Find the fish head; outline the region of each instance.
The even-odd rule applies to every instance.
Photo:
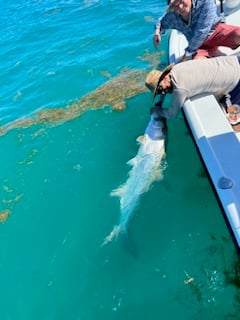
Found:
[[[151,118],[145,131],[145,135],[146,134],[153,140],[165,140],[166,138],[167,132],[166,119],[162,117],[160,117],[157,113],[153,112],[151,116]]]

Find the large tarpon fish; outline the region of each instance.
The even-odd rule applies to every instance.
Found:
[[[140,145],[137,155],[127,163],[132,166],[132,168],[125,183],[115,190],[111,192],[111,196],[118,196],[120,199],[120,216],[118,225],[116,225],[108,236],[103,241],[102,246],[119,237],[122,243],[132,255],[136,256],[136,249],[128,230],[129,224],[134,215],[135,209],[139,202],[140,196],[144,193],[148,191],[153,182],[162,178],[165,165],[165,148],[167,129],[165,119],[159,117],[157,110],[155,107],[155,110],[152,114],[144,135],[137,139]]]

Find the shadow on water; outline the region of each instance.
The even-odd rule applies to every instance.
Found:
[[[230,285],[234,286],[239,289],[240,289],[240,260],[239,256],[235,256],[237,257],[234,257],[234,261],[233,261],[231,266],[230,269],[228,269],[226,268],[224,272],[225,274],[225,279],[226,285]],[[240,292],[238,297],[239,301],[240,303]]]

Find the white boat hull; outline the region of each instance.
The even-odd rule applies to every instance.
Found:
[[[227,119],[224,113],[213,95],[203,94],[187,100],[183,106],[183,110],[195,141],[209,174],[232,231],[238,247],[240,249],[240,172],[239,168],[240,150],[240,133],[236,133],[232,128]],[[170,63],[175,63],[181,58],[187,45],[187,40],[180,32],[173,30],[170,37],[169,44],[169,57]],[[240,25],[240,0],[239,5],[232,8],[227,8],[226,13],[226,22],[232,24]],[[230,49],[220,47],[223,54],[237,54],[240,50],[238,49],[234,51]]]

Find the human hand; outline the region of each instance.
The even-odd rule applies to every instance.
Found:
[[[162,101],[160,101],[156,103],[155,102],[154,106],[152,106],[150,110],[150,114],[157,113],[162,109]]]
[[[158,49],[156,48],[160,45],[161,39],[161,38],[160,34],[155,34],[153,38],[153,43],[156,49]]]

